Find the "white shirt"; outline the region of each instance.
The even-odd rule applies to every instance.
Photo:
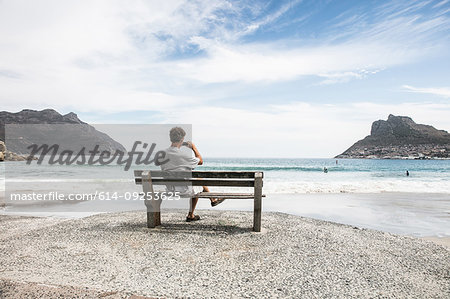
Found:
[[[168,162],[161,165],[161,169],[164,171],[192,171],[199,163],[200,159],[189,154],[177,147],[170,147],[165,150],[166,155],[165,159],[169,160]]]
[[[177,147],[170,147],[165,150],[166,154],[165,159],[168,159],[168,162],[161,165],[161,170],[166,171],[192,171],[199,163],[200,159],[191,155]],[[167,191],[172,192],[180,192],[180,195],[192,196],[194,193],[192,186],[175,186],[167,185]]]

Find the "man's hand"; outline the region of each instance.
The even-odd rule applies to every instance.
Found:
[[[186,141],[188,142],[183,142],[183,144],[181,145],[183,145],[192,149],[193,149],[194,146],[192,142],[190,141]]]

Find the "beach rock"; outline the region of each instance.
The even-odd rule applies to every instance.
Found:
[[[4,155],[4,160],[7,161],[24,161],[28,159],[28,157],[22,156],[10,151],[6,151]]]
[[[10,124],[15,126],[8,127],[8,136],[7,145],[9,150],[18,154],[30,154],[29,146],[33,144],[41,145],[46,144],[50,146],[54,144],[59,144],[59,152],[66,150],[70,150],[77,153],[81,148],[85,148],[87,152],[93,149],[98,145],[98,151],[107,151],[113,153],[118,150],[126,153],[126,149],[120,144],[109,136],[97,130],[88,124],[80,120],[76,114],[72,112],[63,115],[52,109],[47,109],[40,111],[25,109],[19,112],[15,113],[0,111],[0,140],[5,140],[5,125]],[[30,128],[30,124],[37,125]],[[54,126],[57,124],[62,126]]]
[[[437,129],[432,126],[415,123],[410,117],[404,116],[395,116],[390,114],[387,120],[380,120],[373,122],[370,135],[357,142],[344,152],[335,158],[383,158],[387,159],[398,158],[425,159],[430,158],[450,158],[450,134],[446,131]]]
[[[6,147],[4,142],[2,141],[0,141],[0,162],[4,161],[4,154],[6,150]]]
[[[8,150],[7,149],[5,143],[2,141],[0,141],[0,162],[7,161],[21,161],[30,160],[34,160],[38,159],[36,157],[26,156],[19,155],[15,153]]]

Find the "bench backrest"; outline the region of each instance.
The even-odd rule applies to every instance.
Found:
[[[149,172],[152,185],[167,185],[165,184],[178,185],[205,186],[241,187],[255,187],[255,182],[263,179],[263,172],[223,171],[203,171],[181,172],[171,172],[156,170],[135,170],[134,172],[136,184],[142,184],[142,176],[144,172]]]

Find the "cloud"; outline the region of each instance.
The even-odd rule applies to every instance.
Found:
[[[302,76],[337,77],[361,77],[381,69],[401,64],[421,55],[421,51],[415,48],[409,49],[400,49],[395,45],[379,44],[375,42],[367,43],[350,42],[337,45],[325,45],[313,47],[303,47],[291,49],[278,49],[274,46],[265,44],[235,45],[209,44],[207,48],[207,57],[185,61],[169,63],[167,68],[172,72],[173,76],[184,77],[206,83],[233,82],[239,81],[244,82],[250,82],[267,81],[271,82],[291,80],[297,79]],[[205,41],[199,41],[200,45],[206,47]]]
[[[442,97],[449,98],[450,98],[450,88],[446,87],[436,88],[419,88],[407,85],[403,85],[402,88],[407,91],[417,93],[421,93],[430,94]]]
[[[256,31],[262,27],[264,26],[272,23],[278,19],[295,6],[301,2],[303,1],[301,0],[295,0],[293,1],[289,1],[288,3],[282,4],[280,8],[276,11],[275,12],[264,17],[260,20],[255,21],[250,23],[246,25],[244,30],[240,32],[237,32],[236,37],[239,37],[247,35]]]
[[[348,82],[353,79],[362,79],[368,76],[369,75],[375,74],[382,70],[379,69],[375,69],[371,70],[361,69],[362,70],[352,71],[343,72],[331,73],[319,74],[320,78],[321,77],[327,78],[320,83],[320,84],[324,85],[329,84],[343,83]]]
[[[332,25],[318,40],[290,39],[260,42],[244,42],[240,39],[279,20],[300,2],[288,2],[269,14],[262,3],[232,2],[215,0],[189,1],[134,1],[133,5],[120,1],[97,1],[93,3],[74,1],[18,1],[0,2],[0,23],[2,68],[23,78],[22,86],[28,89],[29,97],[35,97],[39,91],[30,87],[42,85],[64,85],[67,92],[81,93],[84,85],[97,89],[99,94],[114,90],[119,93],[147,91],[175,96],[175,92],[185,92],[185,87],[191,85],[193,80],[202,84],[232,82],[284,81],[312,75],[328,79],[325,83],[342,82],[338,77],[349,79],[362,77],[361,69],[372,71],[410,62],[429,53],[431,47],[424,47],[424,41],[448,26],[450,20],[443,16],[419,18],[414,15],[398,15],[398,10],[404,6],[386,7],[376,23],[368,23],[364,18],[350,18],[345,27],[337,26],[335,32]],[[337,32],[346,35],[346,39],[336,42]]]
[[[432,7],[436,8],[440,7],[450,2],[450,0],[443,0],[439,2]]]
[[[394,4],[381,6],[380,10],[376,12],[376,22],[370,22],[369,14],[350,15],[341,21],[342,16],[333,21],[338,23],[330,23],[329,30],[325,30],[321,39],[312,41],[305,40],[295,41],[277,40],[272,42],[234,43],[234,39],[226,41],[199,37],[192,38],[191,42],[198,45],[206,55],[169,66],[175,76],[184,77],[206,83],[241,82],[272,82],[294,80],[307,76],[315,76],[326,79],[321,84],[334,84],[367,77],[385,69],[417,61],[437,51],[445,51],[445,47],[439,42],[443,32],[450,29],[450,18],[442,15],[442,11],[438,10],[425,17],[420,10],[428,3],[397,2]],[[262,27],[256,22],[249,26],[255,29]],[[285,13],[286,5],[280,12]]]
[[[281,38],[251,39],[255,33],[263,34],[275,23],[281,28],[293,20],[284,18],[301,5],[300,1],[286,2],[269,11],[266,1],[258,2],[209,0],[127,1],[108,0],[91,2],[75,1],[17,1],[0,1],[0,57],[0,97],[2,109],[13,110],[50,107],[63,111],[111,113],[125,111],[148,110],[177,115],[176,111],[206,107],[212,101],[226,101],[241,96],[242,91],[250,91],[258,85],[270,85],[313,77],[316,84],[333,84],[365,78],[378,71],[419,60],[446,43],[438,39],[428,42],[448,27],[449,18],[443,14],[421,15],[417,5],[405,5],[387,6],[370,22],[368,15],[350,19],[335,26],[309,26],[315,28],[323,28],[321,32],[312,31],[307,38],[298,34],[306,29],[287,26],[293,32]],[[296,17],[306,21],[314,17],[314,13],[301,8],[295,11]],[[272,101],[278,101],[275,88]]]

